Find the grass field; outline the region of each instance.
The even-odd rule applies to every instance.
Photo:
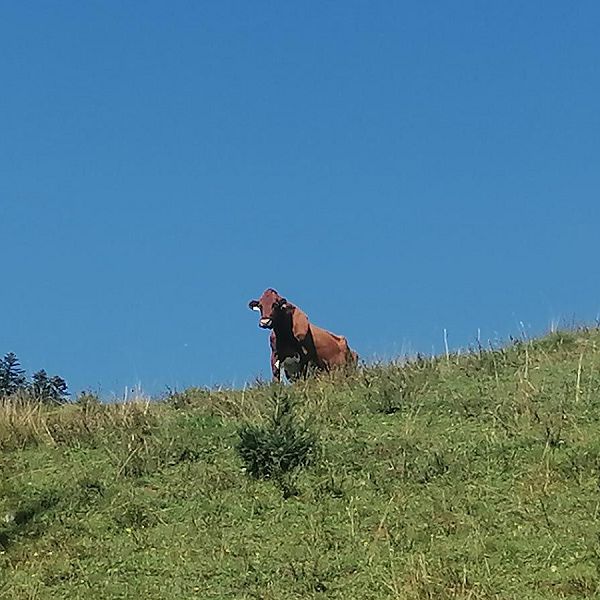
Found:
[[[534,599],[600,597],[600,332],[595,329],[553,333],[540,340],[516,342],[501,348],[364,368],[353,374],[335,374],[285,387],[259,384],[243,391],[189,390],[152,403],[98,404],[93,399],[55,408],[6,403],[0,410],[0,567],[0,599],[204,598],[285,600],[311,598],[362,599]],[[250,476],[236,449],[244,423],[267,427],[281,399],[293,401],[296,426],[307,429],[316,442],[311,464],[285,476],[257,479]]]

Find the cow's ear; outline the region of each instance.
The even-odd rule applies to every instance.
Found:
[[[259,302],[256,300],[251,300],[248,304],[249,308],[252,310],[260,311],[259,310]]]
[[[303,341],[308,334],[309,330],[309,323],[307,315],[302,311],[296,307],[293,311],[292,316],[292,324],[293,334],[295,338],[299,341]]]

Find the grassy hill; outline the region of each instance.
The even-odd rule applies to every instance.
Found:
[[[188,390],[159,402],[100,405],[92,398],[60,408],[6,405],[0,409],[0,567],[0,598],[94,598],[353,599],[507,599],[600,597],[600,335],[598,330],[554,333],[540,340],[512,344],[505,348],[361,369],[355,374],[337,374],[285,387],[258,384],[244,391]],[[289,475],[255,480],[236,450],[244,424],[266,427],[286,402],[293,402],[292,429],[307,430],[305,440],[316,440],[311,464]]]

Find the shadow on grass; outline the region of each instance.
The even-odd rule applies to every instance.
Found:
[[[54,508],[60,502],[60,497],[55,491],[45,490],[38,495],[38,497],[30,499],[22,504],[16,511],[5,514],[0,525],[0,547],[4,550],[8,549],[15,539],[25,534],[31,537],[38,537],[44,534],[41,524],[33,524],[34,520],[39,516]]]

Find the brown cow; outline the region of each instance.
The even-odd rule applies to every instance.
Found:
[[[307,374],[309,367],[327,371],[333,368],[348,365],[357,365],[358,355],[350,349],[345,338],[332,333],[310,323],[306,314],[277,293],[274,289],[268,288],[258,300],[249,301],[249,308],[259,311],[261,315],[259,322],[261,328],[270,329],[271,367],[274,380],[280,381],[282,367],[288,379],[292,380]]]

